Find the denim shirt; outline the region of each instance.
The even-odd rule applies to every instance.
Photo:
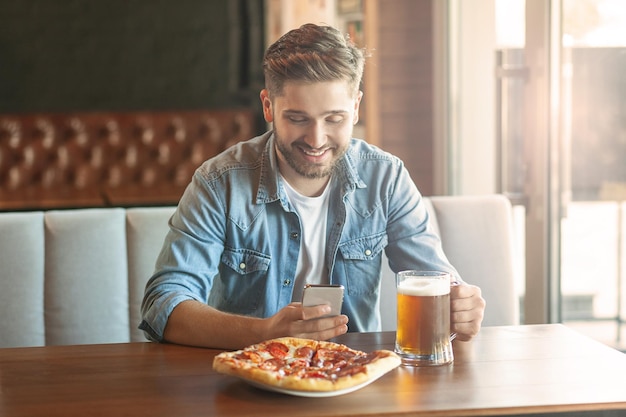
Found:
[[[140,326],[151,340],[161,341],[169,315],[180,302],[191,299],[206,303],[221,311],[257,317],[270,317],[291,302],[301,237],[301,220],[287,198],[275,153],[273,131],[236,145],[198,167],[169,223],[170,228],[157,261],[154,275],[148,281],[142,307],[143,320]],[[334,172],[336,185],[330,198],[327,227],[327,247],[325,263],[331,283],[344,285],[345,292],[342,312],[349,317],[349,331],[379,331],[381,323],[379,308],[382,253],[386,253],[392,271],[407,269],[446,270],[459,277],[443,253],[439,239],[432,229],[423,199],[400,159],[358,139],[352,139],[347,152]]]

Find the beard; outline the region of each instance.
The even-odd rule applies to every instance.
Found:
[[[341,147],[336,146],[328,147],[327,152],[332,152],[332,157],[329,162],[323,163],[316,163],[308,161],[302,157],[300,147],[312,149],[307,145],[297,141],[287,145],[281,138],[280,134],[275,130],[274,132],[277,151],[282,155],[285,161],[295,172],[304,177],[310,179],[319,179],[328,177],[333,173],[342,157],[344,156],[348,149],[348,144]]]

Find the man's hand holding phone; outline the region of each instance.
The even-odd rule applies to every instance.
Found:
[[[262,327],[262,335],[258,338],[262,340],[287,336],[313,339],[318,340],[328,340],[347,332],[348,317],[341,314],[341,310],[343,298],[343,286],[314,286],[306,286],[301,303],[292,303],[286,306],[273,316],[265,320],[266,325]]]

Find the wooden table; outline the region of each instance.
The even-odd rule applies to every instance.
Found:
[[[191,416],[336,416],[399,415],[458,416],[514,415],[542,413],[573,412],[577,416],[604,409],[603,416],[626,415],[626,355],[603,345],[560,325],[537,325],[484,328],[473,342],[454,342],[455,362],[450,366],[430,368],[397,368],[369,386],[349,394],[328,398],[302,398],[263,391],[233,377],[217,374],[211,370],[212,359],[220,351],[151,343],[141,343],[0,349],[0,417],[23,416]],[[393,346],[394,332],[347,334],[337,340],[352,347],[366,351]]]

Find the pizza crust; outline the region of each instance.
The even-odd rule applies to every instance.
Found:
[[[283,337],[249,346],[241,350],[221,353],[214,358],[213,367],[217,372],[235,376],[258,383],[289,390],[306,391],[335,391],[347,389],[376,379],[400,365],[400,359],[393,351],[381,350],[369,353],[358,351],[341,344],[330,342],[320,342],[309,339]]]

